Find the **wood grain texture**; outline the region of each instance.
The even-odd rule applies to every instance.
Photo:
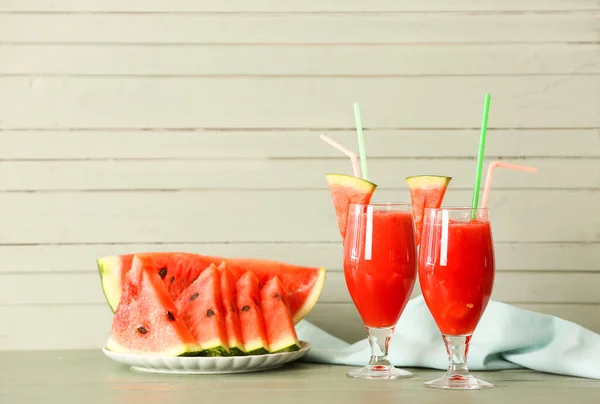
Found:
[[[137,44],[146,43],[169,44],[196,44],[200,43],[225,44],[254,43],[309,44],[370,43],[514,43],[559,42],[563,43],[582,42],[592,43],[597,41],[597,28],[600,18],[598,10],[579,13],[555,13],[547,14],[509,13],[505,15],[495,15],[476,13],[444,14],[355,14],[342,16],[336,15],[296,15],[282,16],[277,13],[262,15],[232,14],[228,16],[184,13],[180,14],[81,14],[76,16],[61,14],[0,14],[0,37],[4,42],[15,43],[114,43]]]
[[[324,190],[234,191],[108,192],[4,193],[0,199],[0,242],[6,244],[37,243],[103,243],[120,242],[139,243],[160,241],[169,243],[184,242],[262,242],[266,241],[289,242],[339,242],[339,234],[329,192]],[[600,201],[600,191],[524,190],[497,190],[489,197],[495,242],[600,242],[600,216],[594,214]],[[406,190],[379,190],[373,201],[409,201],[409,195]],[[446,206],[458,206],[470,203],[471,191],[454,190],[445,196]],[[571,211],[584,214],[567,214],[566,207]]]
[[[320,140],[319,135],[323,133],[356,151],[356,132],[349,130],[264,129],[252,130],[214,130],[197,128],[184,130],[130,130],[100,129],[87,131],[54,129],[13,131],[0,129],[0,160],[43,160],[142,159],[190,159],[215,160],[226,159],[339,158],[344,157],[339,152]],[[600,129],[549,129],[515,130],[489,128],[486,144],[486,158],[520,159],[526,157],[564,157],[577,158],[600,157]],[[369,129],[364,131],[368,144],[369,159],[382,157],[395,158],[444,158],[449,163],[448,157],[475,158],[476,150],[472,147],[477,141],[480,131],[472,129],[441,130],[379,130]]]
[[[135,161],[11,162],[0,162],[0,190],[10,191],[95,190],[229,190],[250,189],[265,190],[328,189],[323,173],[339,173],[352,174],[351,164],[346,158],[333,160],[253,160]],[[524,165],[535,167],[540,171],[534,175],[500,169],[493,177],[493,189],[595,189],[600,183],[600,172],[597,159],[584,160],[558,159],[546,160],[534,159],[516,161]],[[377,183],[380,189],[408,189],[404,177],[424,172],[443,174],[453,177],[451,184],[453,190],[472,190],[472,173],[475,160],[401,159],[370,159],[369,170],[372,180]]]
[[[0,75],[105,75],[200,76],[206,75],[215,76],[319,76],[428,75],[546,75],[569,74],[600,74],[599,59],[600,45],[544,44],[525,45],[499,44],[495,46],[472,44],[450,46],[442,45],[341,45],[335,46],[303,45],[299,46],[237,45],[226,46],[212,45],[200,45],[192,47],[185,45],[161,46],[144,45],[128,46],[56,44],[37,45],[33,44],[0,44]]]
[[[103,128],[323,128],[352,128],[354,124],[352,106],[356,100],[360,100],[364,127],[372,128],[478,128],[484,93],[492,92],[494,108],[489,119],[489,127],[520,128],[600,128],[600,76],[514,77],[477,78],[456,77],[362,78],[167,78],[13,77],[0,77],[0,105],[4,106],[1,128]],[[431,114],[431,105],[444,106],[435,110],[435,120]],[[147,111],[161,111],[151,115]]]
[[[125,2],[118,0],[88,0],[84,2],[76,0],[3,0],[0,4],[0,11],[19,12],[139,12],[143,13],[152,12],[218,12],[243,12],[247,13],[266,12],[283,12],[287,13],[308,12],[312,13],[323,12],[420,12],[475,11],[492,11],[496,12],[511,11],[580,11],[600,10],[599,2],[592,0],[504,0],[500,2],[495,0],[481,0],[477,1],[467,0],[448,1],[442,0],[421,0],[417,2],[410,0],[375,0],[367,2],[356,0],[347,0],[343,2],[332,0],[309,0],[292,4],[285,4],[276,0],[259,0],[249,3],[243,0],[215,1],[180,0],[132,0]]]

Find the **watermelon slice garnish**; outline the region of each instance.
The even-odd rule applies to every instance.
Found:
[[[445,194],[452,177],[429,175],[420,175],[405,178],[410,190],[412,210],[415,224],[416,234],[416,245],[420,245],[424,213],[425,208],[440,208]]]
[[[288,301],[295,325],[310,312],[319,299],[324,283],[326,270],[323,268],[293,265],[277,261],[252,258],[227,258],[190,253],[166,252],[149,252],[136,254],[141,257],[148,257],[152,259],[155,271],[167,286],[169,294],[174,300],[211,264],[218,265],[225,261],[236,282],[247,270],[253,272],[262,286],[276,275],[288,292]],[[113,311],[117,309],[122,293],[122,287],[130,270],[134,254],[101,257],[97,261],[103,291],[107,302]]]
[[[269,346],[269,350],[271,353],[296,351],[300,349],[300,344],[296,333],[287,301],[287,293],[277,277],[274,277],[265,284],[261,290],[261,305],[264,316],[266,333]]]
[[[128,272],[121,301],[116,310],[106,348],[115,352],[122,352],[155,356],[177,356],[196,352],[200,350],[193,336],[188,329],[170,297],[164,284],[157,273],[151,270],[153,264],[146,259],[135,257],[132,261],[132,269]]]
[[[336,214],[339,229],[342,239],[345,238],[349,205],[352,203],[369,203],[378,185],[357,177],[341,174],[327,174],[326,177]]]

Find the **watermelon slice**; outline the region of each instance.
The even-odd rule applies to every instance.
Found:
[[[237,309],[241,327],[241,331],[245,350],[248,355],[256,355],[269,353],[269,347],[263,314],[260,305],[260,298],[259,281],[253,272],[248,271],[238,280],[236,285],[237,303]]]
[[[226,315],[222,305],[221,285],[220,274],[216,266],[212,263],[206,270],[201,273],[195,281],[191,283],[187,289],[180,294],[175,303],[178,310],[185,324],[192,334],[201,350],[200,356],[221,356],[228,355],[230,351],[227,341],[226,324],[225,319]]]
[[[107,349],[115,352],[139,354],[157,356],[177,356],[198,351],[194,338],[185,325],[158,274],[153,271],[153,264],[151,260],[135,257],[132,261],[133,266],[127,277],[122,298],[115,313],[109,338],[106,345]]]
[[[348,213],[350,203],[369,203],[376,189],[377,185],[360,178],[352,176],[340,174],[327,174],[326,177],[336,214],[339,230],[343,240],[345,238]]]
[[[427,175],[421,175],[419,176],[413,176],[405,178],[409,187],[411,198],[411,202],[416,231],[415,236],[417,246],[420,245],[423,222],[424,210],[427,208],[440,208],[447,189],[452,177]]]
[[[183,290],[191,284],[205,268],[212,264],[217,265],[226,260],[235,282],[247,271],[251,271],[258,277],[260,284],[264,284],[274,276],[278,276],[288,293],[288,300],[295,325],[307,315],[317,302],[323,287],[326,269],[322,268],[293,265],[271,260],[235,258],[228,259],[219,257],[188,253],[164,252],[150,252],[146,253],[138,253],[139,256],[150,257],[155,261],[154,270],[162,277],[163,281],[168,287],[170,296],[175,300]],[[98,259],[97,263],[106,300],[113,311],[115,311],[121,297],[123,283],[131,266],[133,254],[109,256]]]
[[[300,344],[294,326],[290,310],[286,300],[287,293],[278,278],[274,277],[261,288],[261,305],[264,316],[267,338],[270,353],[281,352],[288,352],[295,351],[300,349]]]
[[[236,289],[236,285],[235,280],[225,261],[223,261],[218,268],[220,272],[221,280],[221,288],[223,304],[223,308],[225,312],[225,322],[229,348],[231,355],[242,355],[245,353],[239,318],[237,311],[237,304],[235,295]]]

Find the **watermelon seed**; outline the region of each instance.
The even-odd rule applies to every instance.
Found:
[[[175,279],[175,276],[172,276],[170,280],[171,285],[174,281]]]
[[[146,334],[148,331],[145,327],[141,326],[137,328],[137,331],[142,334]]]
[[[171,321],[175,321],[175,318],[173,314],[171,313],[173,312],[168,311],[167,314],[168,319]]]
[[[194,293],[190,298],[190,301],[194,301],[198,296],[198,293]]]
[[[213,309],[208,309],[207,312],[207,317],[212,317],[215,313],[211,310]]]
[[[242,309],[243,312],[247,311],[251,308],[250,307],[246,305],[247,306],[243,306]]]
[[[234,314],[236,311],[236,310],[233,304],[231,304],[231,310]]]
[[[278,293],[277,292],[274,296],[274,298],[279,299],[281,299],[281,295]]]
[[[167,273],[167,269],[164,267],[159,270],[159,276],[162,278],[160,279],[164,279]]]

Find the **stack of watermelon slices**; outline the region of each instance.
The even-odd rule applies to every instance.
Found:
[[[143,253],[106,257],[97,260],[103,288],[108,303],[115,312],[107,347],[111,351],[123,353],[162,356],[232,356],[265,354],[298,350],[300,346],[294,327],[315,305],[322,289],[325,275],[325,268],[302,267],[273,261],[253,259],[227,259],[188,253]]]

